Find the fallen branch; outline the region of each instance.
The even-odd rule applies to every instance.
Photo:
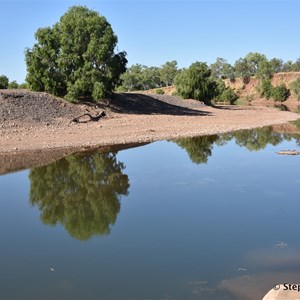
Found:
[[[86,113],[75,118],[71,120],[71,122],[80,123],[86,123],[90,121],[97,121],[101,118],[106,116],[106,114],[104,111],[100,113],[95,116],[90,115],[92,114]],[[79,119],[85,116],[87,116],[91,119],[88,120],[82,121]]]

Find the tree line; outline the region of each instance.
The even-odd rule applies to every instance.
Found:
[[[17,81],[13,80],[14,81],[10,81],[8,77],[4,75],[0,75],[0,89],[14,89],[23,88],[27,88],[27,84],[26,83],[18,84]]]
[[[284,72],[300,72],[300,58],[294,62],[290,60],[286,62],[278,58],[267,59],[266,55],[256,52],[249,52],[246,56],[235,61],[233,65],[227,62],[227,60],[223,58],[217,58],[215,62],[207,66],[210,70],[212,79],[216,80],[221,79],[228,79],[233,81],[237,78],[243,78],[244,83],[248,83],[251,77],[254,76],[259,79],[270,79],[275,73]],[[176,76],[187,68],[180,69],[176,60],[172,61],[168,61],[160,67],[151,66],[151,67],[139,64],[135,64],[128,68],[125,73],[121,75],[122,84],[118,87],[120,91],[132,91],[152,89],[157,88],[174,85]]]
[[[109,96],[113,91],[136,91],[157,88],[157,93],[163,93],[160,87],[175,85],[178,94],[184,98],[191,98],[201,100],[208,104],[213,100],[232,102],[238,97],[233,90],[225,86],[222,80],[227,79],[233,81],[237,78],[241,78],[246,85],[253,75],[262,81],[261,88],[261,94],[279,98],[286,97],[289,91],[279,88],[270,87],[270,78],[277,72],[293,72],[300,71],[300,58],[294,62],[276,58],[268,59],[263,53],[251,52],[244,57],[239,59],[232,65],[223,58],[217,58],[215,62],[209,65],[203,62],[194,62],[190,67],[179,69],[176,60],[168,61],[159,67],[136,64],[127,68],[126,51],[115,52],[118,39],[106,18],[95,11],[81,5],[72,7],[51,27],[39,28],[35,34],[36,43],[25,51],[25,59],[27,68],[26,85],[20,85],[35,91],[44,91],[64,98],[71,101],[85,100],[92,101],[98,101]],[[21,87],[14,81],[10,82],[3,74],[0,78],[0,88],[14,88]],[[300,99],[300,83],[295,83],[293,88]]]

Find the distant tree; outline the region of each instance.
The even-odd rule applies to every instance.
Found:
[[[11,89],[18,89],[19,86],[17,82],[15,81],[13,81],[9,83],[8,88]]]
[[[262,96],[267,99],[270,99],[272,95],[273,87],[271,83],[270,79],[263,79],[260,84],[259,86],[259,90],[261,95]]]
[[[288,61],[284,63],[282,68],[282,72],[293,72],[294,70],[294,63],[290,60],[288,60]]]
[[[299,57],[293,65],[293,71],[295,72],[299,72],[300,70],[300,59]]]
[[[216,60],[216,62],[210,65],[211,72],[211,76],[215,79],[219,79],[220,78],[224,79],[229,78],[227,79],[233,80],[235,77],[235,71],[233,67],[227,62],[227,60],[218,57]]]
[[[21,89],[27,89],[28,88],[28,84],[26,83],[21,83],[23,84],[19,84],[18,88]]]
[[[273,77],[274,72],[273,68],[270,62],[266,60],[263,59],[259,61],[257,69],[255,75],[256,78],[261,79],[269,79]]]
[[[27,75],[26,79],[30,88],[36,91],[45,91],[55,95],[64,96],[69,100],[82,99],[99,100],[109,94],[119,82],[119,77],[126,69],[126,65],[127,61],[125,52],[113,53],[117,43],[117,38],[107,20],[96,12],[82,6],[73,6],[61,17],[60,22],[56,23],[53,27],[39,28],[35,35],[37,42],[32,49],[27,49],[26,53]]]
[[[266,56],[263,54],[256,52],[251,52],[246,55],[245,59],[247,62],[249,67],[249,71],[251,75],[251,76],[255,76],[257,72],[259,69],[259,64],[262,62],[266,62],[267,60]]]
[[[283,71],[283,69],[284,63],[282,59],[274,58],[270,60],[269,63],[273,72],[274,73],[278,73]]]
[[[296,95],[298,100],[300,100],[300,77],[290,83],[290,88],[292,92]]]
[[[174,61],[169,61],[162,65],[160,69],[160,79],[164,86],[169,86],[173,85],[174,80],[178,72],[178,70],[177,61],[173,60]]]
[[[1,75],[0,78],[0,89],[7,89],[9,84],[9,80],[8,77],[4,76],[6,75]]]
[[[143,90],[146,90],[160,87],[163,85],[161,81],[160,73],[160,69],[157,67],[145,67],[143,71],[142,78],[142,82]]]
[[[196,100],[200,100],[209,105],[211,104],[211,100],[215,97],[217,92],[216,89],[217,85],[215,81],[211,78],[211,72],[206,63],[200,62],[195,62],[187,69],[182,70],[175,78],[175,84],[177,93],[185,99],[191,98]]]
[[[121,80],[123,89],[127,91],[140,90],[144,89],[143,88],[143,70],[147,67],[140,64],[135,64],[128,68],[126,72],[121,75]]]
[[[280,102],[286,101],[290,94],[289,88],[288,90],[284,84],[281,85],[277,86],[272,89],[272,98],[276,101],[282,101]]]
[[[239,58],[235,63],[234,67],[236,72],[236,76],[242,78],[243,82],[246,84],[249,82],[252,74],[251,71],[248,61],[244,58]]]

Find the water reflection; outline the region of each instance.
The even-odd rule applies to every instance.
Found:
[[[82,240],[90,239],[93,235],[108,234],[110,230],[110,225],[114,224],[118,213],[120,209],[120,195],[128,195],[129,181],[127,174],[122,173],[125,167],[123,163],[117,161],[115,153],[98,153],[90,154],[82,154],[72,155],[46,166],[31,169],[29,174],[30,182],[30,201],[33,206],[37,206],[41,212],[41,219],[44,224],[53,225],[62,224],[72,237]]]
[[[198,164],[203,163],[207,163],[208,159],[208,157],[212,155],[213,144],[219,140],[221,138],[217,135],[212,135],[210,136],[205,136],[188,138],[184,138],[174,141],[178,144],[177,145],[186,150],[192,162]]]
[[[33,206],[37,206],[41,212],[41,219],[44,224],[51,225],[62,224],[73,238],[86,240],[95,235],[106,234],[110,233],[110,226],[115,223],[117,215],[120,210],[120,195],[128,195],[129,179],[127,175],[123,173],[124,164],[118,161],[115,153],[103,153],[98,152],[72,155],[45,166],[31,169],[29,176],[31,185],[30,190],[30,201]],[[271,126],[252,130],[243,130],[227,134],[185,138],[173,141],[187,152],[191,161],[196,164],[208,163],[208,158],[212,155],[214,146],[225,146],[230,140],[235,140],[236,144],[251,151],[257,151],[263,149],[268,145],[277,145],[284,140],[295,139],[300,145],[300,137],[299,133],[300,122],[296,122],[292,126],[295,130],[286,134],[281,127],[281,132],[276,131]]]
[[[185,150],[186,150],[192,162],[197,164],[206,163],[208,162],[208,158],[212,155],[214,145],[219,146],[224,146],[228,141],[234,140],[238,146],[248,149],[250,151],[257,151],[265,149],[268,145],[277,146],[284,140],[288,141],[295,140],[298,145],[300,145],[300,121],[296,121],[290,124],[270,126],[250,130],[241,130],[230,133],[218,135],[204,136],[180,139],[173,141],[178,145]]]

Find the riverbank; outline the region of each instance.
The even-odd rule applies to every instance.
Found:
[[[28,103],[19,96],[13,100],[22,102],[23,113],[19,114],[19,109],[14,109],[11,96],[0,97],[0,104],[2,108],[6,107],[6,111],[1,110],[2,118],[0,125],[0,161],[9,160],[13,162],[16,157],[29,156],[34,152],[34,157],[38,157],[38,153],[47,153],[46,157],[51,157],[50,153],[57,153],[53,159],[75,152],[100,147],[141,143],[146,143],[159,140],[172,139],[183,137],[216,134],[244,129],[248,129],[270,125],[286,123],[300,118],[299,114],[282,111],[273,108],[253,106],[222,106],[215,108],[205,106],[198,101],[190,100],[180,100],[175,97],[160,95],[120,94],[113,100],[109,106],[103,107],[76,105],[65,103],[59,99],[51,98],[52,104],[49,108],[47,102],[32,102],[32,96],[28,96],[27,91]],[[71,122],[72,118],[88,111],[93,116],[104,108],[107,116],[96,122],[79,123]],[[38,99],[50,96],[43,93],[32,93]],[[46,118],[39,113],[49,111]],[[55,110],[51,111],[53,105],[55,105]],[[14,105],[19,108],[19,102]],[[56,111],[60,113],[56,118]],[[31,107],[27,108],[30,102]],[[18,113],[18,117],[14,116]]]

